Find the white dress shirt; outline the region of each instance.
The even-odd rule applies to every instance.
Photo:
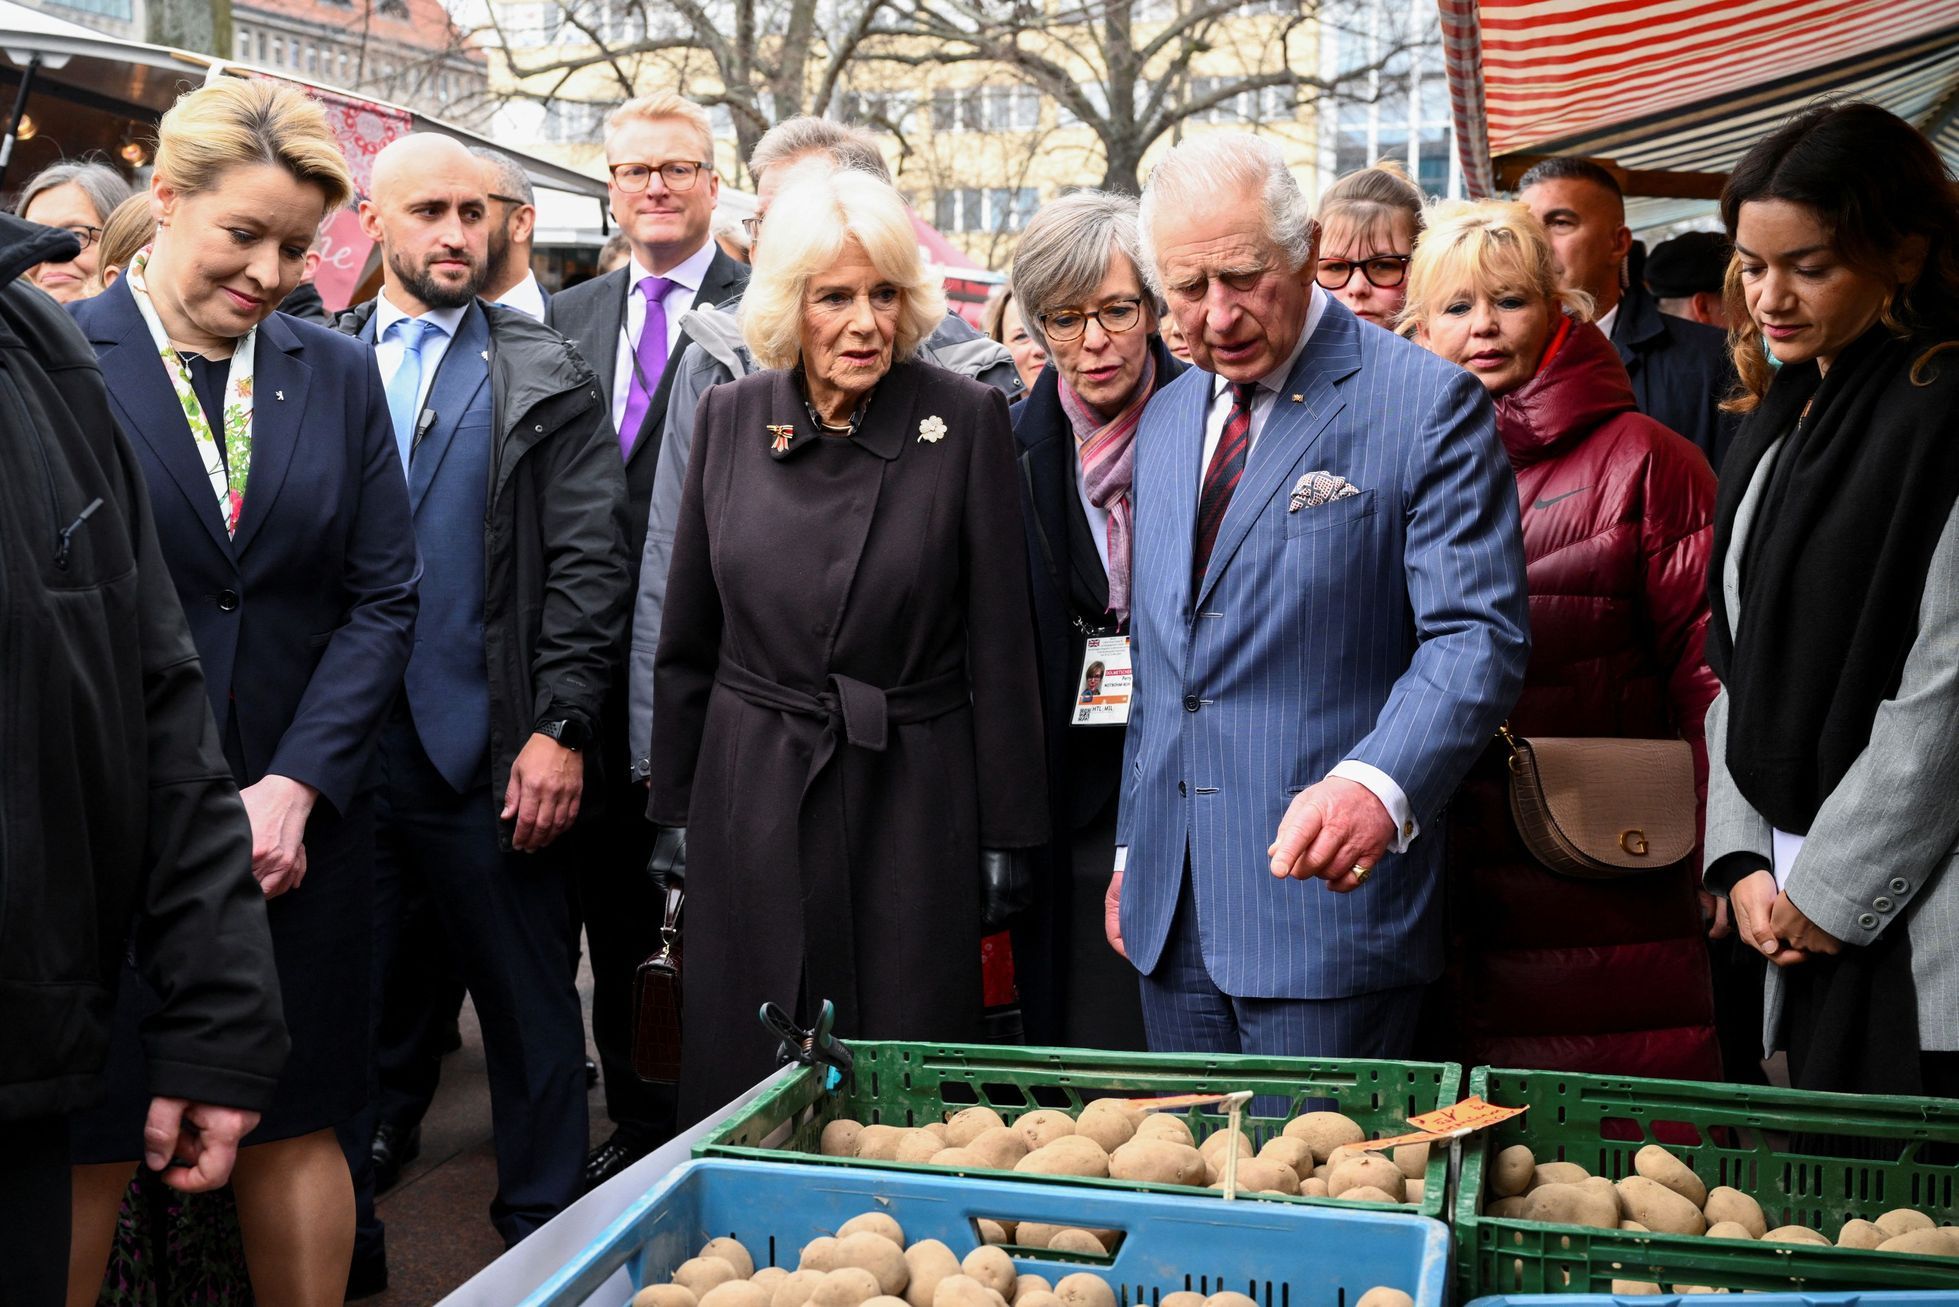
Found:
[[[1108,511],[1094,504],[1087,489],[1085,471],[1079,455],[1079,443],[1077,443],[1077,455],[1074,460],[1075,480],[1078,496],[1085,512],[1095,546],[1106,576],[1109,567],[1107,536]]]
[[[717,248],[711,236],[696,253],[662,274],[654,274],[635,253],[629,263],[625,319],[616,350],[612,404],[612,417],[615,430],[622,426],[634,376],[634,360],[646,317],[646,299],[637,289],[646,277],[662,275],[674,283],[663,298],[667,332],[665,349],[670,358],[674,344],[681,334],[680,315],[691,309]]]
[[[1595,320],[1595,324],[1608,340],[1612,339],[1612,334],[1621,304],[1615,304],[1613,308],[1603,313]]]
[[[1385,772],[1367,763],[1349,758],[1335,766],[1327,775],[1358,783],[1375,795],[1393,821],[1396,830],[1388,847],[1391,852],[1404,852],[1420,832],[1407,796],[1397,782]],[[1296,364],[1324,317],[1328,300],[1325,290],[1314,284],[1299,341],[1282,365],[1258,380],[1248,440],[1247,460]],[[1202,462],[1198,479],[1200,499],[1202,494],[1203,470],[1208,468],[1218,446],[1232,406],[1232,385],[1220,376],[1213,380],[1213,399],[1207,418]]]
[[[495,302],[522,312],[537,320],[542,321],[545,310],[543,294],[533,272],[527,272],[525,278],[500,296]]]
[[[419,316],[441,330],[425,334],[421,347],[422,373],[417,399],[417,414],[425,408],[429,392],[443,358],[469,306],[465,305],[449,309],[431,310]],[[376,360],[385,385],[389,384],[402,363],[405,352],[401,338],[388,336],[389,330],[396,321],[417,315],[408,314],[392,304],[384,287],[378,296],[375,316]]]

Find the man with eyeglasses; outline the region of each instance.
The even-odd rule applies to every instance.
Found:
[[[709,118],[704,108],[674,93],[661,92],[626,101],[608,116],[605,139],[611,211],[631,249],[627,265],[552,296],[545,321],[569,338],[593,367],[609,405],[626,474],[629,555],[636,586],[673,377],[683,312],[724,302],[747,285],[748,268],[721,251],[710,234],[718,188]],[[592,1029],[614,1134],[589,1153],[581,1179],[588,1189],[607,1179],[673,1134],[673,1087],[643,1084],[632,1069],[631,988],[636,967],[656,946],[661,904],[644,878],[654,829],[644,820],[645,790],[631,779],[625,671],[630,637],[621,639],[595,746],[602,761],[601,811],[575,835],[580,899],[594,977]]]

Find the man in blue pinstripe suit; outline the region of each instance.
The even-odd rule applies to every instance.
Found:
[[[1147,270],[1190,342],[1196,367],[1155,396],[1137,435],[1132,596],[1135,681],[1114,883],[1121,947],[1141,974],[1148,1039],[1155,1050],[1392,1057],[1410,1052],[1422,988],[1441,972],[1441,811],[1511,706],[1521,686],[1528,645],[1525,576],[1514,487],[1483,388],[1465,373],[1388,332],[1363,324],[1314,284],[1313,223],[1276,147],[1252,136],[1218,132],[1183,142],[1154,168],[1141,204]]]

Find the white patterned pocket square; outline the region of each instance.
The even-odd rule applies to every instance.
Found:
[[[1288,512],[1296,512],[1303,508],[1316,508],[1337,500],[1357,496],[1361,491],[1344,478],[1325,471],[1313,471],[1300,477],[1290,494]]]

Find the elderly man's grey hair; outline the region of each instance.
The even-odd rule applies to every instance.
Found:
[[[117,207],[134,193],[130,183],[115,169],[100,162],[77,160],[50,165],[30,179],[20,193],[15,210],[16,215],[24,217],[33,200],[41,193],[72,182],[81,189],[97,212],[97,226],[103,224]]]
[[[532,184],[524,169],[510,156],[500,151],[486,147],[470,147],[470,153],[480,160],[493,166],[496,171],[496,189],[503,195],[520,200],[527,205],[535,206],[535,197]]]
[[[1153,290],[1164,292],[1153,241],[1153,227],[1159,212],[1182,213],[1217,203],[1232,203],[1248,193],[1259,196],[1267,237],[1284,253],[1293,272],[1303,266],[1312,255],[1312,222],[1296,179],[1292,176],[1276,143],[1241,132],[1216,132],[1190,137],[1173,148],[1152,168],[1140,201],[1140,226],[1144,272]]]
[[[1011,282],[1026,330],[1048,348],[1040,316],[1062,306],[1082,305],[1108,275],[1112,261],[1120,257],[1134,267],[1139,278],[1144,276],[1136,199],[1100,190],[1081,190],[1055,200],[1040,209],[1025,230],[1015,250]]]
[[[755,145],[748,163],[749,176],[758,186],[765,170],[785,162],[818,153],[827,153],[838,167],[866,172],[890,185],[893,179],[875,137],[865,130],[823,118],[805,115],[787,119],[770,129]]]

